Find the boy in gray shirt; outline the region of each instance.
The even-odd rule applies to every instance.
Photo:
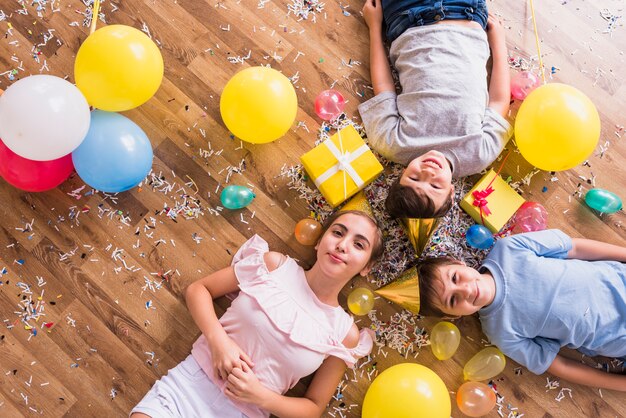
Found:
[[[370,145],[388,160],[407,165],[401,177],[391,188],[385,205],[391,217],[428,218],[442,216],[451,208],[453,192],[452,177],[461,177],[480,172],[495,160],[512,134],[512,127],[504,117],[508,112],[510,100],[510,82],[503,28],[492,16],[488,16],[485,0],[366,0],[362,13],[370,30],[370,67],[374,96],[359,107]],[[383,16],[387,28],[386,37],[391,44],[390,53],[391,64],[398,72],[402,92],[397,95],[385,49],[382,32]],[[493,61],[490,85],[488,91],[486,65],[491,49]]]

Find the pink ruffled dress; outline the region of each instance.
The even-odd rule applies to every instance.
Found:
[[[360,358],[370,353],[373,343],[370,333],[361,329],[358,345],[352,349],[346,348],[342,343],[353,324],[353,318],[340,307],[334,307],[321,302],[308,285],[304,271],[291,257],[270,273],[264,261],[264,254],[269,250],[266,242],[256,234],[241,246],[232,262],[239,285],[240,291],[220,320],[226,332],[251,358],[255,364],[253,371],[262,383],[271,390],[283,394],[297,383],[301,378],[311,374],[318,369],[326,357],[334,356],[342,360],[350,367]],[[211,355],[206,339],[203,335],[193,344],[192,355],[212,381],[223,390],[225,383],[213,375]],[[234,403],[249,418],[268,417],[269,413],[251,404]]]

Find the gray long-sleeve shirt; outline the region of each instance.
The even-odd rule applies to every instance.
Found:
[[[390,51],[391,63],[398,72],[403,93],[383,92],[358,106],[371,146],[385,158],[405,165],[415,158],[432,149],[442,152],[451,163],[454,177],[462,177],[480,172],[495,160],[512,134],[512,127],[501,115],[487,107],[488,99],[486,63],[490,54],[486,34],[482,29],[443,24],[410,28],[393,42]]]

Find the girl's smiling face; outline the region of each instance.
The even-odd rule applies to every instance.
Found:
[[[352,213],[348,213],[338,216],[325,232],[316,246],[317,254],[317,262],[324,273],[330,276],[335,276],[348,280],[358,274],[365,275],[370,271],[370,261],[374,247],[379,239],[376,225],[368,217]]]

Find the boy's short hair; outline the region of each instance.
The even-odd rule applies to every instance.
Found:
[[[385,204],[386,209],[389,215],[393,218],[435,218],[444,216],[450,209],[453,203],[453,192],[452,190],[448,198],[440,208],[436,208],[433,200],[422,191],[417,191],[409,187],[400,184],[400,178],[390,187]]]
[[[464,264],[460,261],[450,256],[426,258],[416,266],[419,280],[420,310],[419,315],[442,318],[449,315],[444,313],[434,304],[434,300],[438,297],[438,284],[440,276],[439,268],[444,266],[458,264]]]

